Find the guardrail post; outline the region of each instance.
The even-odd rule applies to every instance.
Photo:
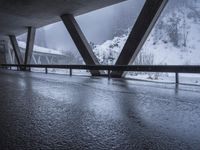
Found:
[[[70,68],[70,76],[72,76],[72,68]]]
[[[179,73],[176,72],[176,84],[179,84]]]
[[[45,73],[48,74],[48,69],[49,68],[45,67]]]
[[[18,65],[17,67],[17,71],[20,71],[20,67]]]
[[[112,71],[108,70],[108,77],[109,81],[111,77],[111,72]]]

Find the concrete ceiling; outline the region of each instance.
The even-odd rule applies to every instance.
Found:
[[[60,21],[60,16],[63,14],[72,14],[76,16],[79,15],[98,9],[111,5],[121,2],[126,0],[0,0],[0,40],[4,39],[8,35],[19,35],[26,32],[28,26],[32,26],[37,28],[46,25],[59,21]]]

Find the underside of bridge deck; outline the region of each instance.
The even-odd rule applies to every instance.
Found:
[[[75,16],[79,15],[98,9],[114,4],[125,1],[126,0],[100,0],[102,1],[96,0],[43,0],[0,0],[0,39],[5,38],[7,38],[7,35],[19,35],[23,33],[27,32],[27,27],[34,27],[36,28],[53,23],[54,23],[61,20],[60,16],[63,14],[71,14]]]

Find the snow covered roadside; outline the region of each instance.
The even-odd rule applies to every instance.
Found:
[[[158,78],[151,77],[147,74],[131,75],[129,74],[125,77],[128,78],[138,80],[149,81],[153,82],[166,83],[175,83],[175,74],[162,75],[158,76]],[[200,73],[199,75],[197,74],[179,74],[179,83],[183,84],[200,85]]]

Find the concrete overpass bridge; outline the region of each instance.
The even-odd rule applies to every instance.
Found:
[[[31,64],[37,65],[35,64],[45,64],[49,65],[54,64],[65,64],[69,63],[68,61],[70,58],[63,53],[57,50],[50,49],[34,45],[31,62]],[[3,58],[1,60],[3,60],[1,64],[2,64],[6,62],[9,64],[16,64],[17,62],[14,51],[12,47],[11,47],[7,49],[9,50],[8,51],[5,56],[4,49],[3,51],[2,49],[3,54],[2,54]],[[18,41],[20,52],[22,54],[23,58],[23,60],[25,55],[26,49],[26,43],[24,42]],[[5,57],[5,59],[3,59],[4,57]],[[3,49],[3,45],[2,48]]]
[[[9,55],[9,43],[10,41],[17,62],[16,66],[22,68],[20,72],[0,69],[0,150],[15,150],[39,149],[43,150],[64,149],[79,149],[83,150],[106,149],[113,149],[147,150],[151,149],[156,150],[166,149],[199,150],[200,144],[200,130],[199,126],[200,122],[199,87],[174,84],[158,84],[135,81],[131,81],[123,79],[113,79],[123,77],[126,71],[146,71],[184,73],[200,73],[200,66],[130,66],[137,56],[143,44],[147,38],[162,11],[167,3],[167,0],[146,0],[138,18],[116,63],[114,66],[104,66],[100,65],[82,31],[74,17],[85,13],[124,1],[125,0],[0,0],[0,67],[6,67],[11,66],[8,61]],[[63,66],[59,65],[50,66],[46,65],[42,66],[31,64],[33,60],[33,56],[38,54],[34,52],[34,46],[35,32],[37,28],[62,20],[70,34],[86,65]],[[99,77],[69,77],[69,76],[34,73],[26,72],[32,67],[45,67],[47,73],[47,68],[84,69],[89,70],[93,76],[98,76],[102,75],[103,71],[107,70],[110,80]],[[22,46],[16,39],[17,36],[28,31],[26,46]],[[45,56],[50,54],[40,52],[39,55]],[[21,52],[20,48],[23,48],[24,52]]]
[[[60,51],[46,48],[34,45],[32,57],[31,62],[31,64],[49,64],[47,65],[56,64],[65,64],[69,63],[68,61],[70,56],[68,56],[62,52]],[[23,56],[25,56],[26,48],[26,44],[27,43],[19,41],[21,42],[18,42],[20,50],[20,52],[21,52]],[[16,61],[14,52],[11,57],[12,58],[12,62],[14,62]]]

